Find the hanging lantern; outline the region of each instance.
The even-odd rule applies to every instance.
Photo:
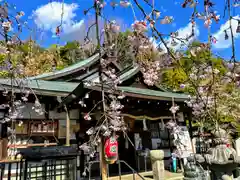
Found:
[[[226,30],[224,31],[225,33],[225,40],[228,40],[229,38],[229,37]]]
[[[237,25],[236,33],[240,33],[240,20],[238,20],[238,27]]]
[[[108,162],[106,163],[112,164],[116,162],[118,158],[118,146],[117,137],[115,136],[111,136],[113,137],[110,137],[106,139],[104,147],[105,159]]]

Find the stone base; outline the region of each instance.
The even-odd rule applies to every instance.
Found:
[[[209,165],[209,169],[210,169],[212,173],[211,172],[212,176],[212,179],[217,180],[222,180],[222,176],[225,174],[231,177],[233,176],[233,170],[237,168],[238,164],[232,163],[228,164],[221,165],[217,164],[213,164]]]

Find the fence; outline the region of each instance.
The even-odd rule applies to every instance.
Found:
[[[77,155],[78,157],[77,151],[70,147],[63,147],[59,146],[57,147],[39,148],[35,148],[21,149],[20,152],[24,157],[18,161],[0,162],[0,180],[76,180],[77,176],[76,172],[77,164]]]
[[[121,179],[122,173],[122,166],[126,166],[130,171],[133,177],[133,180],[135,180],[136,176],[138,176],[138,179],[144,180],[145,178],[140,175],[140,174],[124,161],[122,160],[118,160],[116,163],[118,167],[118,173],[119,179]],[[87,180],[91,180],[92,178],[92,167],[95,163],[96,164],[100,166],[100,161],[91,161],[87,163],[88,165],[88,171],[89,173],[87,178],[89,179]],[[110,177],[109,166],[108,164],[107,169],[107,173],[108,177]],[[98,176],[101,176],[101,172],[99,170],[100,175]]]
[[[0,180],[69,180],[75,180],[76,178],[76,171],[75,160],[73,159],[67,159],[63,160],[44,160],[40,162],[28,162],[24,160],[20,161],[14,161],[1,163],[1,170],[0,168],[1,173]]]
[[[101,177],[100,166],[99,161],[90,161],[86,164],[81,164],[81,155],[75,148],[63,146],[54,146],[56,147],[28,148],[19,150],[22,155],[22,160],[17,160],[5,162],[0,162],[0,180],[80,180],[80,176],[82,175],[80,171],[81,167],[85,167],[87,164],[88,170],[88,174],[86,179],[90,179],[93,177]],[[139,158],[138,161],[138,167],[137,165],[138,172],[135,170],[124,161],[119,159],[118,162],[108,167],[108,176],[121,176],[125,173],[132,173],[134,177],[139,176],[141,180],[143,178],[137,173],[142,170],[146,171],[148,170],[146,162],[147,162],[145,157],[140,159],[145,161],[142,161],[143,169],[139,168]]]

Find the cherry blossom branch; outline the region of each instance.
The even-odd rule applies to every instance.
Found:
[[[230,0],[227,0],[227,6],[229,19],[229,23],[231,36],[232,52],[232,56],[231,59],[233,60],[234,64],[233,72],[234,72],[236,60],[235,53],[235,45],[233,32],[232,23],[232,18],[233,20],[231,13]]]
[[[84,39],[85,39],[86,42],[86,40],[90,41],[89,36],[89,34],[91,30],[94,26],[96,26],[97,23],[95,21],[93,24],[88,27],[87,33]]]

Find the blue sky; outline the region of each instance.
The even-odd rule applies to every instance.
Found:
[[[21,38],[26,39],[31,36],[44,46],[48,46],[59,41],[54,36],[55,27],[56,27],[60,24],[62,8],[62,0],[7,0],[11,4],[15,4],[17,11],[24,11],[25,15],[22,19],[28,22],[28,26],[32,29],[32,32],[26,28],[22,31]],[[60,43],[64,43],[70,40],[82,40],[86,31],[86,27],[93,21],[93,14],[90,13],[88,16],[84,16],[83,11],[91,6],[93,0],[64,0],[63,31],[61,34]],[[165,34],[169,34],[170,32],[179,31],[181,36],[185,36],[191,32],[191,27],[189,24],[189,20],[193,9],[189,8],[182,9],[181,4],[184,0],[155,0],[155,7],[161,11],[161,16],[174,16],[174,23],[167,25],[162,25],[158,24],[159,31]],[[231,48],[230,37],[228,41],[224,39],[224,30],[229,27],[228,24],[228,17],[223,18],[224,8],[224,0],[212,0],[217,3],[214,9],[221,17],[220,21],[217,25],[214,21],[211,27],[211,33],[219,40],[213,47],[214,52],[222,57],[229,58],[231,57]],[[125,28],[130,28],[134,20],[132,8],[125,8],[118,6],[114,11],[109,4],[111,0],[107,0],[107,5],[104,11],[105,16],[109,19],[116,19]],[[202,20],[198,20],[197,23],[196,34],[195,38],[201,41],[207,41],[207,29],[205,28]],[[236,45],[236,50],[237,58],[240,59],[240,51],[238,50],[240,45],[240,33],[236,34],[237,22],[233,21],[233,25]],[[141,12],[134,6],[132,6],[138,20],[142,20]],[[232,15],[239,19],[240,15],[240,7],[234,9]],[[198,11],[203,12],[202,4],[198,6]],[[147,9],[147,5],[144,5],[143,0],[138,1]]]

